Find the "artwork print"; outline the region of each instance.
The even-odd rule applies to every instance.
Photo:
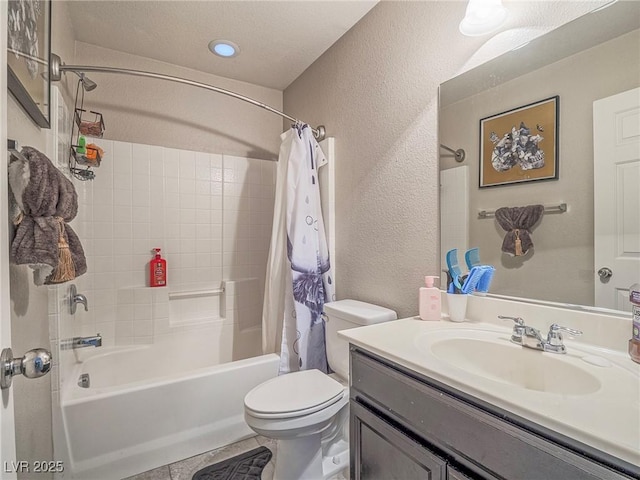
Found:
[[[559,97],[555,96],[538,102],[520,107],[480,120],[480,188],[541,180],[558,179],[558,105]]]
[[[9,0],[7,4],[8,22],[7,64],[8,68],[8,86],[11,93],[38,126],[49,128],[50,78],[49,73],[51,5],[49,0]]]

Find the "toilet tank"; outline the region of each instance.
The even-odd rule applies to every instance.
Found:
[[[348,341],[338,337],[337,331],[380,323],[397,319],[397,315],[395,311],[379,306],[355,300],[346,299],[324,304],[324,311],[326,318],[326,348],[329,365],[334,372],[344,379],[348,379],[349,367],[349,346]]]

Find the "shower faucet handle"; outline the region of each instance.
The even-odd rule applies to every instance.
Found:
[[[80,304],[84,305],[84,310],[88,312],[88,301],[85,295],[77,293],[77,289],[75,284],[71,284],[69,291],[69,296],[70,312],[72,316],[76,313],[77,305]]]

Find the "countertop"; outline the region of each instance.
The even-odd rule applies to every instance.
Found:
[[[640,366],[622,352],[564,339],[568,352],[562,355],[527,349],[527,355],[562,357],[545,359],[552,362],[556,360],[587,371],[599,381],[599,387],[582,394],[558,394],[517,386],[458,367],[434,355],[429,346],[429,337],[472,338],[478,329],[502,343],[501,348],[525,349],[510,342],[511,328],[490,323],[474,322],[453,323],[447,320],[429,322],[413,317],[380,324],[340,331],[339,335],[354,344],[404,367],[547,428],[637,466],[640,462]],[[595,357],[608,360],[606,367],[589,364],[583,359]]]

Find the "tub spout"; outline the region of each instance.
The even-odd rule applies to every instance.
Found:
[[[62,342],[61,348],[66,350],[67,349],[75,349],[89,347],[102,347],[102,338],[99,333],[94,336],[82,337],[75,337],[66,340]]]

